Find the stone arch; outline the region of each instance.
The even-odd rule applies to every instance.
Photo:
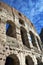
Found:
[[[36,35],[36,37],[37,41],[40,48],[42,50],[41,46],[40,41]]]
[[[37,44],[36,43],[34,33],[33,35],[32,31],[29,31],[30,37],[31,37],[31,41],[34,47],[37,47]]]
[[[5,65],[20,65],[20,63],[18,57],[17,58],[16,54],[12,54],[10,55],[6,58]]]
[[[29,48],[30,48],[30,46],[28,38],[26,29],[24,27],[20,27],[21,36],[23,44]]]
[[[28,54],[25,58],[25,61],[26,65],[34,65],[34,63],[32,57],[31,58]]]
[[[11,20],[7,20],[6,25],[6,35],[11,37],[16,38],[16,26]]]

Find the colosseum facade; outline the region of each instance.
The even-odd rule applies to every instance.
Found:
[[[35,29],[33,25],[26,17],[27,16],[25,16],[16,10],[17,9],[12,8],[4,3],[0,2],[0,65],[43,65],[43,52],[41,44],[41,42],[40,38]]]

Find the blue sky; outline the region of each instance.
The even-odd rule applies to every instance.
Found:
[[[28,18],[30,19],[30,20],[34,25],[38,33],[40,33],[40,32],[43,27],[43,0],[0,0],[1,1],[6,3],[12,7],[16,8],[18,10],[22,13]]]

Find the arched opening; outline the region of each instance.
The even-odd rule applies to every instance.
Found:
[[[29,32],[31,39],[31,41],[34,47],[37,47],[37,44],[36,43],[34,34],[30,31]]]
[[[41,60],[42,59],[36,58],[37,60],[37,64],[39,65],[43,65],[43,61],[42,63]]]
[[[25,61],[26,65],[34,65],[34,63],[31,57],[29,55],[27,56],[26,57]]]
[[[16,38],[16,27],[14,23],[12,21],[8,20],[6,23],[6,35],[12,37]]]
[[[12,55],[9,55],[6,59],[5,65],[20,65],[20,63],[18,57],[14,54],[10,54]]]
[[[40,42],[38,38],[39,37],[36,37],[38,44],[41,50],[42,50]]]
[[[22,16],[20,12],[17,13],[21,16]]]
[[[26,28],[20,27],[21,36],[23,44],[29,48],[30,48],[29,39],[28,41],[27,31],[24,29]]]
[[[19,18],[19,22],[21,25],[25,25],[23,20]]]

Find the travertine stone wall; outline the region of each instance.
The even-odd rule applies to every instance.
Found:
[[[19,13],[16,9],[12,8],[5,4],[1,2],[0,3],[0,65],[6,65],[7,59],[8,58],[10,57],[11,58],[14,60],[14,64],[12,65],[38,65],[38,63],[41,65],[40,63],[43,63],[43,54],[42,49],[41,42],[40,38],[35,29],[33,25],[23,14]],[[6,32],[6,25],[7,23],[11,25],[13,29],[12,32],[12,34],[10,35],[12,35],[16,34],[16,38],[15,38],[12,36],[7,35]],[[33,46],[32,40],[33,36],[31,39],[31,35],[28,33],[31,31],[33,33],[35,41],[34,44],[36,43],[37,47]],[[22,30],[21,32],[21,28],[22,26]],[[38,41],[37,39],[38,37]],[[28,44],[27,42],[28,40]],[[37,59],[38,57],[38,61]]]

